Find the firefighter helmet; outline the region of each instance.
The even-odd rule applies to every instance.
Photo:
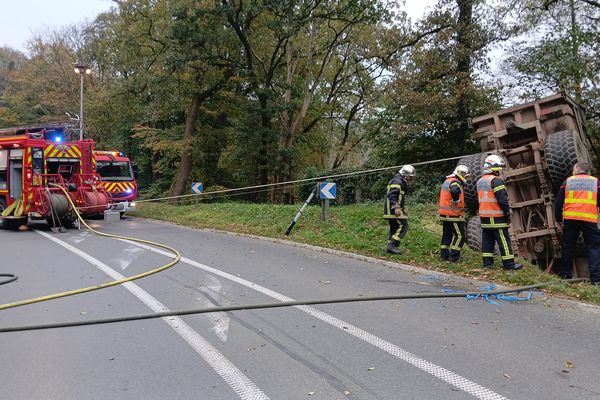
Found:
[[[399,171],[400,175],[401,175],[406,178],[411,178],[416,176],[416,172],[414,167],[411,165],[407,165],[409,164],[402,166],[400,170]]]
[[[500,156],[493,154],[488,156],[487,156],[484,161],[484,172],[488,171],[493,172],[500,172],[505,166],[505,162]]]
[[[465,165],[459,164],[459,166],[458,164],[452,173],[463,180],[470,176],[469,168]]]

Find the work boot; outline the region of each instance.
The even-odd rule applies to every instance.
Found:
[[[449,259],[449,253],[448,249],[441,249],[440,252],[440,258],[444,261],[448,261]]]
[[[399,243],[400,242],[392,240],[394,241],[389,242],[387,248],[387,253],[396,254],[401,254],[401,252],[399,248],[398,249]]]
[[[519,263],[513,263],[515,264],[504,266],[503,265],[503,269],[508,270],[519,270],[523,268],[523,265]]]
[[[557,276],[563,279],[572,279],[573,277],[573,273],[570,271],[559,271],[557,274]]]

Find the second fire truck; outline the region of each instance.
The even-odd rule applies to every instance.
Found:
[[[96,165],[96,171],[101,178],[103,187],[111,197],[111,210],[118,211],[122,216],[124,212],[135,210],[135,200],[137,196],[136,168],[122,152],[112,151],[94,151],[94,157]]]

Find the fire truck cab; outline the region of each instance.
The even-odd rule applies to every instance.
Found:
[[[5,227],[25,225],[29,219],[44,219],[53,227],[70,227],[77,218],[72,203],[83,216],[101,213],[108,208],[110,198],[102,186],[100,179],[93,169],[93,140],[77,140],[78,136],[68,124],[49,124],[32,126],[0,129],[0,200],[1,220]]]
[[[135,200],[137,197],[137,184],[136,179],[137,171],[134,164],[127,158],[123,152],[113,151],[94,151],[94,156],[96,172],[101,178],[103,187],[111,197],[111,210],[118,211],[121,215],[125,212],[135,210]]]

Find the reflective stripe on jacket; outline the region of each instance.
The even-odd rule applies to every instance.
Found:
[[[598,186],[598,182],[597,178],[587,175],[582,174],[569,177],[566,181],[565,194],[565,199],[563,209],[563,219],[576,220],[595,223],[598,223],[598,208],[597,204]]]
[[[443,217],[463,217],[465,204],[464,199],[464,192],[462,188],[461,181],[456,176],[452,175],[447,177],[441,187],[439,202],[439,215]],[[453,186],[457,184],[460,188],[460,193],[458,202],[454,204],[450,186]]]
[[[497,177],[494,175],[488,174],[490,175],[483,175],[477,183],[478,198],[479,206],[479,217],[503,217],[505,214],[500,205],[495,195],[495,191],[505,189],[504,184],[495,188],[492,188],[492,181]]]
[[[404,202],[406,193],[408,189],[408,185],[405,179],[398,173],[388,184],[384,204],[384,213],[383,218],[388,219],[408,219],[404,212]],[[397,207],[402,211],[400,216],[396,216],[394,211]]]

